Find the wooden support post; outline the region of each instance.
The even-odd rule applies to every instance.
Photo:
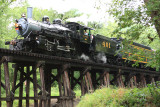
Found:
[[[117,86],[120,87],[121,87],[120,78],[118,77],[118,73],[117,76],[113,77],[116,78],[117,81],[115,82],[117,82]]]
[[[91,76],[94,89],[97,89],[97,85],[96,76],[96,72],[92,70],[91,72]]]
[[[68,76],[68,72],[65,70],[63,76],[63,80],[64,90],[64,94],[67,98],[67,96],[71,96],[71,90]],[[66,100],[65,103],[66,103],[66,107],[70,107],[69,102],[69,100]]]
[[[118,74],[116,77],[117,79],[118,86],[122,88],[124,87],[124,84],[122,78],[121,71],[122,73],[121,69],[119,69]]]
[[[134,87],[133,84],[133,73],[126,73],[125,78],[125,82],[124,80],[125,86],[132,88]]]
[[[67,69],[63,69],[64,73],[63,74],[63,78],[64,92],[65,90],[64,95],[70,97],[72,96],[73,97],[71,89],[70,81],[68,75],[68,71],[67,70],[68,68],[64,66],[68,66],[66,65],[65,65],[62,67]],[[69,97],[69,100],[66,100],[66,104],[67,106],[65,107],[73,107],[74,106],[73,103],[73,98],[70,99]]]
[[[148,87],[147,86],[145,75],[143,75],[143,77],[144,87]]]
[[[80,72],[81,77],[82,75],[81,80],[81,96],[84,96],[85,94],[85,89],[83,77],[82,74],[83,76],[83,72],[84,71]]]
[[[89,93],[89,86],[87,76],[86,75],[84,76],[85,82],[86,88],[87,88],[86,92]]]
[[[106,72],[101,72],[99,73],[100,75],[100,87],[103,87],[105,85],[104,76]]]
[[[69,65],[67,64],[65,65],[64,65],[60,68],[59,69],[60,75],[58,77],[60,92],[60,97],[62,95],[63,97],[62,93],[61,84],[60,80],[61,82],[61,77],[59,77],[62,73],[63,86],[64,92],[64,96],[68,97],[72,97],[71,86],[70,85],[70,81],[68,75],[68,70],[67,72]],[[73,97],[71,100],[70,98],[68,99],[63,100],[65,99],[59,99],[59,100],[60,105],[58,106],[65,107],[73,107],[73,102],[72,104],[73,100]]]
[[[73,87],[74,83],[74,71],[72,70],[70,70],[70,75],[71,87],[72,91],[74,89],[74,85]]]
[[[33,80],[34,94],[34,107],[38,107],[38,101],[37,96],[38,98],[37,91],[37,81],[36,68],[35,66],[32,66],[33,74]]]
[[[133,88],[134,88],[133,81],[133,77],[131,77],[130,80],[130,87]]]
[[[85,68],[83,71],[80,72],[81,86],[81,95],[83,95],[87,92],[93,92],[93,86],[91,77],[89,72],[87,71],[90,70],[90,67]],[[85,85],[84,83],[85,80]],[[84,81],[83,79],[84,77]],[[86,89],[85,90],[85,88],[86,88]]]
[[[144,74],[140,74],[140,80],[141,78],[140,83],[142,87],[146,87],[146,82]]]
[[[71,88],[69,79],[68,74],[68,72],[66,71],[64,71],[65,79],[66,80],[65,83],[66,81],[67,91],[68,95],[71,96]]]
[[[134,86],[137,87],[137,78],[135,74],[133,77],[134,82]]]
[[[155,81],[154,76],[151,76],[151,83],[155,85]]]
[[[133,78],[134,77],[130,78],[129,82],[130,80],[130,87],[133,88],[134,87],[133,82]]]
[[[107,84],[106,73],[103,78],[104,82],[104,86],[108,87]]]
[[[149,84],[154,84],[155,86],[155,78],[154,80],[155,75],[148,75],[146,78],[146,83]]]
[[[17,78],[17,74],[19,67],[17,64],[15,64],[14,73],[13,81],[12,86],[12,92],[15,93],[15,89]],[[13,102],[12,100],[11,107],[13,106]],[[15,95],[12,95],[12,99],[14,96]]]
[[[93,91],[93,86],[90,74],[91,73],[87,72],[87,76],[89,84],[91,94]]]
[[[26,107],[29,107],[29,98],[30,86],[30,78],[29,80],[30,74],[29,75],[30,71],[30,66],[27,66],[27,76],[26,89]]]
[[[22,83],[20,86],[19,91],[19,107],[22,107],[22,102],[23,92],[23,76],[24,68],[25,67],[21,66],[20,73],[20,83]]]
[[[107,87],[109,87],[110,83],[109,72],[107,71],[103,71],[105,72],[104,79],[104,85]]]
[[[60,67],[56,70],[58,71],[58,80],[59,92],[59,96],[62,97],[63,96],[62,85],[62,74],[61,76],[62,72],[62,69]],[[63,100],[58,99],[60,100],[58,101],[59,103],[59,107],[64,107],[62,106],[66,104],[63,104]]]
[[[57,71],[58,71],[58,79],[59,91],[60,97],[63,96],[62,87],[62,78],[61,73],[62,75],[62,71],[59,67]]]
[[[109,69],[107,69],[103,71],[103,74],[102,72],[98,80],[96,81],[100,80],[100,83],[102,87],[103,85],[107,87],[109,87],[110,83],[109,76]]]
[[[6,93],[7,101],[6,99],[7,107],[11,107],[11,100],[10,96],[11,98],[10,87],[9,74],[8,62],[6,61],[3,62],[4,68],[5,81]]]
[[[42,107],[46,107],[46,92],[45,88],[44,75],[44,65],[42,64],[39,68],[40,75],[41,85],[41,89],[42,93],[40,102],[42,103],[38,106]]]
[[[84,77],[87,89],[87,93],[88,92],[92,93],[93,91],[93,87],[91,77],[89,72],[88,71]]]
[[[51,83],[52,85],[51,78],[51,73],[52,69],[51,69],[50,65],[45,65],[45,69],[44,73],[45,71],[44,75],[45,87],[45,88],[48,93],[47,96],[47,107],[50,107],[51,105],[51,98],[50,100],[51,92]]]

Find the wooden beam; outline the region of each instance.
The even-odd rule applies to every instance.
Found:
[[[44,73],[45,71],[44,75],[45,87],[45,88],[48,93],[46,94],[47,96],[47,107],[51,107],[51,83],[52,85],[51,74],[52,70],[51,65],[46,64],[45,66]],[[58,71],[56,72],[58,73]],[[57,74],[57,75],[58,75],[59,74]]]
[[[93,86],[91,77],[89,72],[87,72],[87,76],[89,84],[91,94],[93,91]]]
[[[15,89],[17,78],[18,66],[16,63],[14,70],[14,74],[12,86],[12,92],[15,93]],[[11,103],[11,107],[13,106],[13,100]],[[14,95],[14,93],[12,96],[13,99]]]
[[[46,92],[45,87],[44,74],[44,65],[43,64],[39,67],[40,77],[41,82],[41,86],[42,96],[41,94],[42,99],[40,100],[41,104],[38,106],[42,107],[46,107]]]
[[[7,60],[6,56],[3,56],[0,60],[0,64],[1,66],[3,62],[7,61]]]
[[[74,70],[71,70],[70,68],[70,75],[71,87],[72,91],[73,90],[75,86],[74,84],[74,80],[75,80],[77,79],[75,78],[74,77]],[[75,81],[75,82],[76,82],[77,81]]]
[[[133,77],[134,82],[134,86],[137,87],[137,78],[135,74]]]
[[[106,72],[103,78],[104,78],[104,82],[106,87],[109,87],[110,85],[110,84],[109,71],[108,70],[106,71],[107,70],[103,71]]]
[[[97,89],[97,85],[98,81],[96,79],[96,72],[92,70],[91,72],[91,76],[94,89]]]
[[[77,81],[81,80],[81,96],[82,96],[87,92],[89,92],[89,88],[88,81],[86,74],[91,68],[90,66],[89,66],[85,68],[81,71],[80,72],[80,76]],[[84,82],[85,82],[85,83],[84,84]],[[86,88],[88,89],[85,89]]]
[[[81,79],[81,96],[84,96],[85,94],[85,89],[83,77]],[[83,72],[80,72],[80,75],[83,75]]]
[[[20,97],[19,102],[19,107],[22,107],[22,103],[23,91],[23,76],[24,68],[25,67],[21,66],[20,73],[20,82],[22,83],[19,89],[19,99]]]
[[[25,72],[22,74],[26,77],[24,77],[22,82],[19,82],[15,87],[15,91],[19,86],[20,88],[21,83],[22,85],[24,81],[27,80],[27,74]],[[33,79],[30,77],[28,77],[28,79],[31,80],[29,81],[33,83]],[[37,89],[38,87],[41,91],[41,86],[38,84],[37,83]],[[33,73],[33,71],[28,74],[30,75],[34,74]],[[13,91],[13,90],[12,89],[12,91]]]
[[[30,69],[30,66],[27,66],[27,75],[26,88],[26,107],[29,107],[29,100],[30,86],[30,78],[29,80],[30,74],[29,75],[30,71],[29,73]]]
[[[33,81],[34,93],[34,97],[38,97],[37,90],[37,79],[36,70],[36,66],[32,66],[33,74]],[[34,101],[34,107],[38,107],[38,99],[35,98]]]
[[[5,84],[1,82],[1,87],[5,89],[6,90]]]
[[[61,68],[59,68],[57,69],[58,73],[58,79],[59,91],[60,96],[63,96],[62,87],[62,80],[61,71],[62,73]]]
[[[136,74],[132,73],[127,73],[125,76],[125,82],[124,80],[125,86],[127,86],[133,88],[134,87],[133,82],[133,76]]]
[[[140,74],[140,79],[141,79],[140,83],[141,81],[141,86],[144,87],[148,86],[146,84],[146,82],[144,74]]]
[[[4,72],[5,80],[6,94],[6,95],[9,99],[5,102],[7,102],[7,107],[10,107],[11,105],[11,98],[9,97],[11,97],[10,93],[11,95],[10,91],[10,87],[9,74],[8,62],[6,61],[3,62],[4,68]]]
[[[67,65],[63,65],[61,69],[63,71],[60,71],[64,73],[62,75],[63,82],[64,96],[72,96],[71,88],[70,81],[68,75],[68,69]],[[65,99],[67,100],[58,100],[61,101],[61,106],[68,107],[73,107],[72,103],[73,101],[73,99],[67,99],[69,100]]]

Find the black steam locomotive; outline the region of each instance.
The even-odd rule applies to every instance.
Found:
[[[124,60],[126,57],[119,53],[115,53],[121,48],[121,40],[119,40],[115,38],[109,38],[98,34],[95,36],[90,33],[93,29],[74,22],[69,22],[65,24],[61,24],[61,20],[55,19],[52,24],[49,22],[49,18],[46,16],[43,17],[42,22],[36,21],[32,19],[32,8],[28,8],[27,13],[28,17],[26,18],[24,14],[19,20],[16,20],[15,28],[18,35],[19,35],[24,38],[22,39],[17,39],[10,41],[9,41],[5,43],[10,45],[10,49],[14,50],[18,50],[32,52],[38,53],[47,54],[63,57],[82,59],[86,61],[88,60],[98,62],[114,64],[119,64],[120,60]],[[135,47],[142,48],[151,51],[151,48],[135,43],[130,46],[135,49]],[[147,63],[148,58],[143,58],[146,59],[140,63]],[[126,53],[127,55],[132,54],[130,53]]]

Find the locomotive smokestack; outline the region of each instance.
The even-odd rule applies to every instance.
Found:
[[[27,18],[32,18],[32,7],[27,7]]]

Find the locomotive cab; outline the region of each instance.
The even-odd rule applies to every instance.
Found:
[[[74,38],[80,40],[80,42],[88,44],[92,43],[93,35],[91,33],[92,29],[93,31],[94,29],[80,24],[75,22],[68,22],[67,24],[68,28],[74,31],[75,32],[71,35],[73,39]]]

